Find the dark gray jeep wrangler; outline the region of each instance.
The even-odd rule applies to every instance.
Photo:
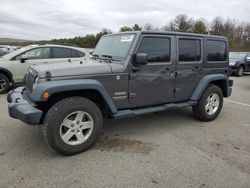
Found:
[[[166,110],[192,106],[195,117],[202,121],[211,121],[217,117],[223,107],[223,97],[227,97],[231,94],[233,82],[228,77],[228,43],[226,38],[215,36],[170,32],[146,32],[142,31],[114,34],[103,36],[97,45],[93,53],[93,58],[84,62],[43,65],[34,66],[29,69],[26,79],[26,87],[20,87],[8,94],[9,110],[10,116],[32,125],[42,124],[44,137],[49,145],[60,154],[70,155],[82,152],[94,144],[101,132],[103,118],[119,118]]]

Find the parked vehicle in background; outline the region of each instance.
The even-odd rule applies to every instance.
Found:
[[[13,51],[17,49],[15,46],[1,45],[0,46],[0,57]]]
[[[17,50],[3,56],[0,60],[0,94],[7,92],[11,86],[24,83],[25,78],[24,78],[27,71],[30,66],[44,64],[52,63],[67,62],[79,62],[84,60],[90,58],[90,54],[82,48],[72,47],[68,46],[54,45],[30,45]]]
[[[101,132],[103,118],[121,118],[170,109],[176,109],[189,106],[193,108],[194,117],[202,121],[213,121],[219,114],[223,105],[223,98],[231,95],[233,81],[229,80],[228,55],[228,43],[226,38],[217,36],[170,32],[153,32],[141,31],[106,35],[101,38],[92,54],[93,58],[83,63],[52,65],[40,65],[29,68],[26,81],[26,87],[20,87],[8,94],[9,110],[10,116],[32,125],[43,124],[43,134],[48,144],[59,153],[66,155],[70,155],[82,152],[94,144]]]
[[[231,68],[231,72],[232,74],[240,77],[243,76],[244,72],[250,72],[250,52],[230,52],[229,55],[229,67]]]

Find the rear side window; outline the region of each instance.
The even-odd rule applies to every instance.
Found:
[[[53,58],[70,58],[71,56],[71,49],[63,48],[54,48]]]
[[[191,62],[200,61],[201,59],[201,40],[199,39],[179,39],[178,45],[179,55],[179,62]]]
[[[77,58],[86,56],[85,55],[85,53],[75,50],[71,50],[71,54],[72,58]]]
[[[148,61],[149,63],[160,62],[170,62],[170,40],[169,38],[161,37],[144,37],[141,42],[138,51],[138,53],[147,53],[148,55]]]
[[[206,43],[207,49],[207,61],[226,61],[227,55],[227,50],[226,43],[223,41],[209,40],[208,39]]]

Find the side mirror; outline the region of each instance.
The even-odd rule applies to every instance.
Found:
[[[148,62],[148,54],[146,53],[137,53],[135,59],[135,63],[138,65],[146,65]]]
[[[25,54],[21,56],[20,62],[23,63],[27,60],[28,60],[27,54],[26,56]]]
[[[246,62],[250,62],[250,56],[248,56],[246,60]]]

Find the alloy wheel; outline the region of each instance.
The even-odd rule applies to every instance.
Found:
[[[207,113],[207,114],[212,115],[216,113],[219,107],[220,101],[219,96],[215,93],[213,93],[209,95],[206,101],[205,109]]]
[[[67,116],[63,121],[60,126],[60,136],[63,141],[64,142],[69,145],[79,145],[85,142],[90,136],[93,130],[94,124],[94,123],[93,119],[89,113],[82,111],[75,111]]]
[[[6,80],[2,78],[0,78],[0,91],[4,91],[7,83],[6,84]]]

